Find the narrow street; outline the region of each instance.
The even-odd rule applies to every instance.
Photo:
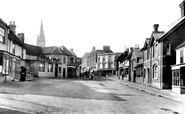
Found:
[[[184,111],[185,104],[176,102],[162,97],[158,97],[129,87],[112,80],[109,78],[95,77],[95,80],[81,79],[69,79],[43,78],[39,78],[35,80],[31,81],[21,82],[12,82],[4,83],[0,84],[0,112],[6,108],[15,110],[27,113],[36,114],[185,114],[185,109]],[[13,114],[11,113],[3,113],[6,114]]]

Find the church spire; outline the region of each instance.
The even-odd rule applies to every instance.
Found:
[[[44,47],[45,47],[45,38],[44,34],[43,23],[41,19],[41,21],[40,32],[38,36],[37,37],[37,46]]]

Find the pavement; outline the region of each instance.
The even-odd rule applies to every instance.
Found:
[[[117,76],[110,76],[106,78],[109,78],[118,82],[132,88],[142,91],[146,92],[150,94],[155,95],[159,97],[163,97],[177,102],[184,103],[185,103],[185,94],[179,94],[172,92],[172,90],[167,89],[169,90],[163,89],[163,90],[152,87],[147,85],[135,83],[129,81],[125,79],[124,80],[120,79],[122,78],[118,79]]]

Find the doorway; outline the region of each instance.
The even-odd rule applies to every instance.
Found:
[[[66,74],[66,70],[67,69],[63,68],[63,78],[65,78]]]
[[[58,77],[58,64],[56,64],[55,67],[55,77]]]

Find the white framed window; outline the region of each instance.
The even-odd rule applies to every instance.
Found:
[[[15,43],[13,43],[12,46],[12,52],[15,56]]]
[[[52,63],[48,63],[48,72],[53,72],[53,64]]]
[[[63,63],[66,64],[66,57],[63,57]]]
[[[158,68],[156,64],[154,65],[153,66],[153,79],[158,79]]]
[[[39,70],[40,72],[44,72],[45,70],[45,63],[44,62],[40,62],[39,66]]]

